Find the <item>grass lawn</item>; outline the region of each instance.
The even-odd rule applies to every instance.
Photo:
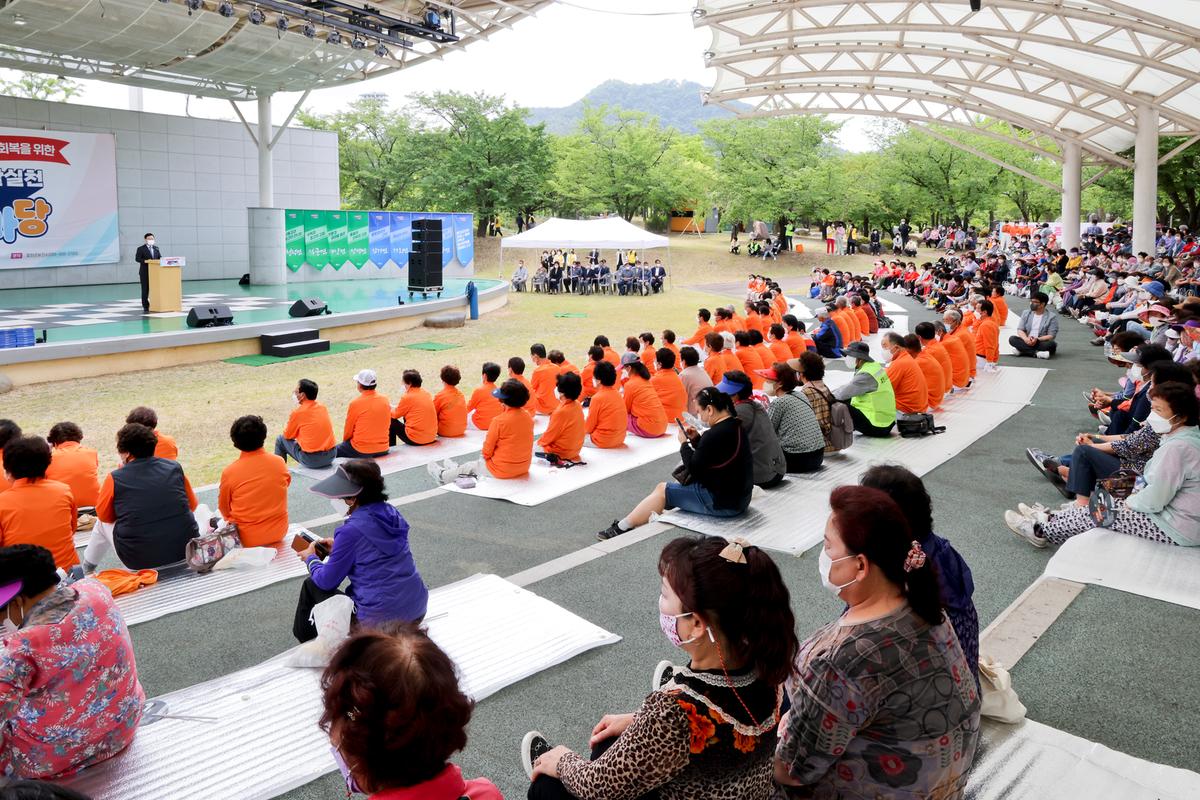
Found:
[[[645,298],[635,297],[511,294],[509,306],[461,329],[435,330],[421,328],[361,341],[371,349],[254,368],[218,362],[18,388],[3,397],[3,416],[17,421],[26,432],[45,435],[56,421],[71,420],[83,427],[86,444],[99,449],[103,472],[116,467],[115,435],[129,409],[142,403],[156,408],[162,430],[178,439],[182,461],[194,486],[217,482],[221,469],[237,455],[228,438],[228,427],[237,416],[253,412],[267,420],[270,440],[280,431],[292,406],[291,391],[299,377],[314,379],[321,387],[320,400],[330,408],[338,435],[346,406],[356,393],[352,375],[365,366],[378,370],[381,391],[395,401],[401,390],[400,375],[404,369],[418,369],[434,393],[440,389],[438,370],[448,362],[461,368],[464,378],[462,388],[467,394],[478,384],[481,363],[491,360],[502,364],[515,354],[528,359],[529,345],[540,341],[550,349],[560,349],[580,367],[594,336],[604,333],[620,353],[625,336],[672,327],[683,339],[695,329],[695,310],[720,299],[705,286],[744,281],[748,272],[761,271],[783,281],[785,287],[796,287],[817,265],[868,265],[870,258],[791,253],[772,263],[729,254],[726,235],[671,236],[671,288],[665,293]],[[477,242],[477,273],[488,278],[498,273],[498,241],[491,239]],[[406,349],[405,345],[432,340],[458,346],[443,353]],[[518,256],[505,255],[505,271],[510,273]],[[555,317],[562,312],[587,313],[587,318]],[[530,250],[525,261],[535,263],[538,253]]]

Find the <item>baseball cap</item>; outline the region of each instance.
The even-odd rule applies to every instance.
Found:
[[[8,584],[0,585],[0,607],[6,606],[15,596],[19,594],[22,586],[21,581],[16,581]]]
[[[358,384],[368,387],[375,387],[377,383],[377,377],[375,371],[371,369],[362,369],[355,375],[355,379]]]
[[[357,496],[363,488],[353,481],[339,464],[333,475],[318,482],[311,487],[310,491],[328,498],[343,498]]]
[[[629,352],[622,353],[620,360],[621,367],[631,364],[639,362],[640,358],[637,353]]]

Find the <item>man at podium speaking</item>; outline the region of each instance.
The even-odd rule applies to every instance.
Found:
[[[135,260],[139,266],[139,277],[141,289],[141,301],[144,314],[150,312],[149,295],[149,277],[147,261],[160,259],[160,251],[156,246],[154,234],[146,233],[144,237],[144,244],[138,248],[135,254]]]

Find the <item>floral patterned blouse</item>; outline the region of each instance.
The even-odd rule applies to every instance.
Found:
[[[931,627],[907,605],[873,621],[851,624],[836,621],[815,632],[801,647],[791,709],[777,755],[802,786],[781,788],[778,797],[791,798],[896,800],[961,798],[978,743],[980,700],[977,685],[948,620]]]
[[[696,671],[677,666],[669,680],[647,697],[630,725],[600,757],[591,761],[571,752],[562,757],[558,769],[563,786],[579,800],[630,800],[654,791],[659,800],[766,800],[771,797],[774,748],[783,693],[782,686],[771,687],[748,670],[729,673],[728,679],[722,671]]]
[[[0,637],[0,774],[31,779],[47,779],[65,776],[116,755],[131,742],[140,719],[145,696],[137,677],[132,645],[126,625],[107,588],[90,578],[68,586],[60,586],[31,609],[18,632]]]

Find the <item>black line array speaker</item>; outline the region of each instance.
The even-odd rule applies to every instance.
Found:
[[[234,316],[228,305],[217,304],[208,306],[195,306],[190,309],[187,318],[186,323],[189,328],[197,328],[233,325]]]
[[[297,318],[302,317],[317,316],[328,312],[327,304],[322,300],[318,298],[305,298],[296,301],[290,308],[289,313],[291,317]]]
[[[442,221],[435,219],[414,219],[413,224],[413,245],[409,260],[409,272],[408,285],[409,291],[420,291],[441,290],[443,286],[442,257],[443,239]]]

